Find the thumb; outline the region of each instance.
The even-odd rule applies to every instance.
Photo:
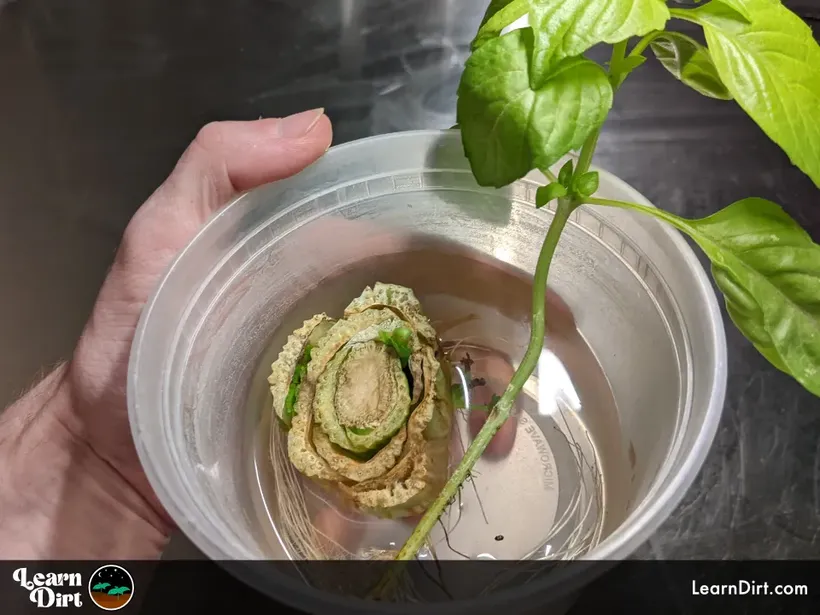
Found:
[[[170,175],[135,215],[126,231],[124,242],[128,247],[144,253],[158,251],[164,254],[168,261],[191,240],[199,229],[217,209],[242,192],[298,173],[326,152],[332,141],[331,122],[322,109],[314,109],[286,117],[244,122],[236,121],[214,122],[203,127],[183,154]]]
[[[204,189],[211,205],[217,206],[244,191],[297,173],[320,157],[331,144],[332,132],[329,120],[321,108],[298,113],[287,117],[244,122],[231,121],[210,123],[203,127],[180,159],[173,172],[158,192],[164,198],[180,197],[189,201],[191,195]]]
[[[74,356],[74,371],[86,396],[97,398],[114,382],[115,393],[125,395],[118,387],[125,387],[128,350],[142,309],[166,268],[214,212],[240,193],[266,183],[294,175],[327,152],[332,140],[331,123],[321,108],[286,117],[245,122],[232,121],[211,123],[202,128],[183,154],[168,178],[139,209],[129,223]]]
[[[173,259],[196,234],[214,212],[242,192],[296,174],[322,156],[330,146],[332,139],[331,122],[322,109],[314,109],[286,117],[244,122],[238,121],[213,122],[203,127],[182,155],[169,177],[138,210],[127,227],[113,266],[99,299],[109,298],[113,295],[132,304],[145,302],[159,278]]]

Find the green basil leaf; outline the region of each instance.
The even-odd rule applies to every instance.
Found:
[[[547,169],[569,151],[580,147],[589,134],[601,126],[612,104],[613,91],[605,72],[598,64],[583,58],[568,58],[545,70],[542,81],[535,89],[530,80],[533,33],[531,28],[521,28],[487,41],[472,53],[466,63],[458,89],[457,120],[461,127],[463,146],[477,183],[484,186],[502,187],[520,178],[533,169]]]
[[[720,0],[713,0],[698,7],[687,9],[671,9],[670,12],[672,16],[701,25],[708,25],[729,32],[739,33],[752,22],[747,11],[741,12],[732,5],[738,3],[727,3]],[[770,0],[762,0],[766,3]],[[739,0],[740,3],[746,0]]]
[[[588,197],[596,192],[599,186],[599,176],[597,171],[589,171],[574,179],[574,190],[581,196]]]
[[[744,23],[728,13],[739,14],[724,4],[714,0],[697,9],[672,11],[675,15],[703,25],[707,44],[720,77],[736,101],[770,138],[782,148],[793,163],[805,173],[820,187],[820,49],[808,25],[783,5],[773,0],[741,0],[751,18],[751,23]]]
[[[733,97],[721,80],[708,49],[690,37],[676,32],[665,32],[656,36],[650,44],[653,53],[663,66],[676,78],[696,91],[708,97],[730,101]]]
[[[820,246],[778,205],[762,198],[748,198],[736,202],[710,216],[696,220],[686,220],[663,210],[631,203],[617,202],[618,206],[631,208],[664,220],[690,236],[711,260],[714,280],[724,296],[728,314],[736,326],[775,367],[790,375],[814,395],[820,396]]]
[[[733,204],[711,216],[690,223],[701,239],[695,238],[712,261],[715,280],[726,298],[727,310],[734,323],[765,357],[782,371],[790,374],[815,395],[820,395],[820,246],[814,243],[806,232],[775,203],[760,198],[748,198]]]
[[[568,192],[565,186],[557,182],[553,182],[547,185],[539,187],[536,192],[536,208],[540,208],[556,198],[560,198],[567,195]]]
[[[623,41],[632,36],[641,36],[653,30],[662,30],[671,16],[664,0],[531,0],[529,24],[535,32],[535,37],[533,65],[540,70],[564,58],[577,56],[599,43],[615,43]],[[534,82],[537,86],[543,76],[537,71],[533,76]]]
[[[530,5],[530,0],[492,0],[487,9],[474,39],[471,44],[471,48],[474,50],[486,41],[499,36],[502,30],[528,13]]]
[[[751,23],[751,16],[746,5],[746,0],[715,0],[718,2],[733,10],[741,16],[746,23]]]
[[[573,173],[573,160],[571,159],[565,162],[562,166],[559,172],[558,179],[559,183],[565,186],[569,186],[570,185]]]

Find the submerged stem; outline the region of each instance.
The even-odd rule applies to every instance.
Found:
[[[514,374],[504,393],[494,406],[483,426],[465,452],[462,459],[437,497],[429,507],[395,558],[396,561],[406,561],[414,559],[446,507],[454,497],[493,438],[509,417],[515,400],[536,367],[542,351],[545,337],[545,310],[548,273],[561,234],[572,212],[581,202],[576,195],[568,195],[559,199],[554,217],[546,236],[538,258],[533,282],[532,303],[532,318],[530,338],[523,360]],[[587,138],[582,147],[573,175],[579,176],[588,171],[598,140],[601,128],[597,127]],[[393,566],[369,596],[376,598],[384,598],[396,584],[401,570]],[[627,41],[613,45],[612,64],[625,56]],[[558,181],[547,168],[544,173],[550,181]]]
[[[532,323],[529,343],[524,357],[506,389],[485,423],[464,454],[463,458],[434,502],[430,506],[396,557],[397,561],[413,559],[442,513],[488,445],[508,417],[517,396],[535,369],[543,347],[545,332],[545,306],[547,281],[550,265],[562,231],[575,205],[568,199],[559,199],[555,215],[548,231],[538,259],[533,283],[532,304]]]

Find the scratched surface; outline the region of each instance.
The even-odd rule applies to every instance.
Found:
[[[282,115],[313,106],[325,106],[334,123],[337,143],[372,134],[410,128],[447,127],[454,123],[455,88],[466,47],[486,3],[480,0],[313,1],[75,0],[0,0],[0,282],[5,290],[0,307],[0,394],[5,403],[28,384],[38,369],[69,354],[129,217],[162,179],[198,128],[207,120]],[[720,430],[708,460],[683,503],[638,555],[663,558],[808,558],[820,552],[820,402],[767,364],[727,320],[730,356],[728,394]],[[653,59],[631,78],[618,96],[595,162],[619,175],[661,207],[689,216],[707,215],[738,198],[755,195],[779,201],[816,239],[820,238],[820,193],[733,104],[703,98],[675,82]]]

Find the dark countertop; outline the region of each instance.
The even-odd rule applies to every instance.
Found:
[[[7,290],[0,305],[0,394],[5,403],[27,384],[40,367],[67,355],[78,335],[128,219],[165,176],[199,127],[209,120],[281,115],[323,105],[334,123],[336,143],[383,132],[412,128],[447,127],[454,123],[455,87],[467,44],[481,18],[486,1],[402,0],[365,1],[168,0],[0,0],[0,281]],[[805,558],[820,553],[820,402],[787,377],[772,368],[727,320],[730,364],[727,400],[721,427],[707,462],[682,505],[645,547],[644,555],[661,558]],[[734,104],[703,98],[681,85],[652,60],[630,78],[617,97],[594,162],[624,178],[660,207],[691,217],[709,214],[739,198],[756,195],[780,202],[816,239],[820,238],[820,193]]]

